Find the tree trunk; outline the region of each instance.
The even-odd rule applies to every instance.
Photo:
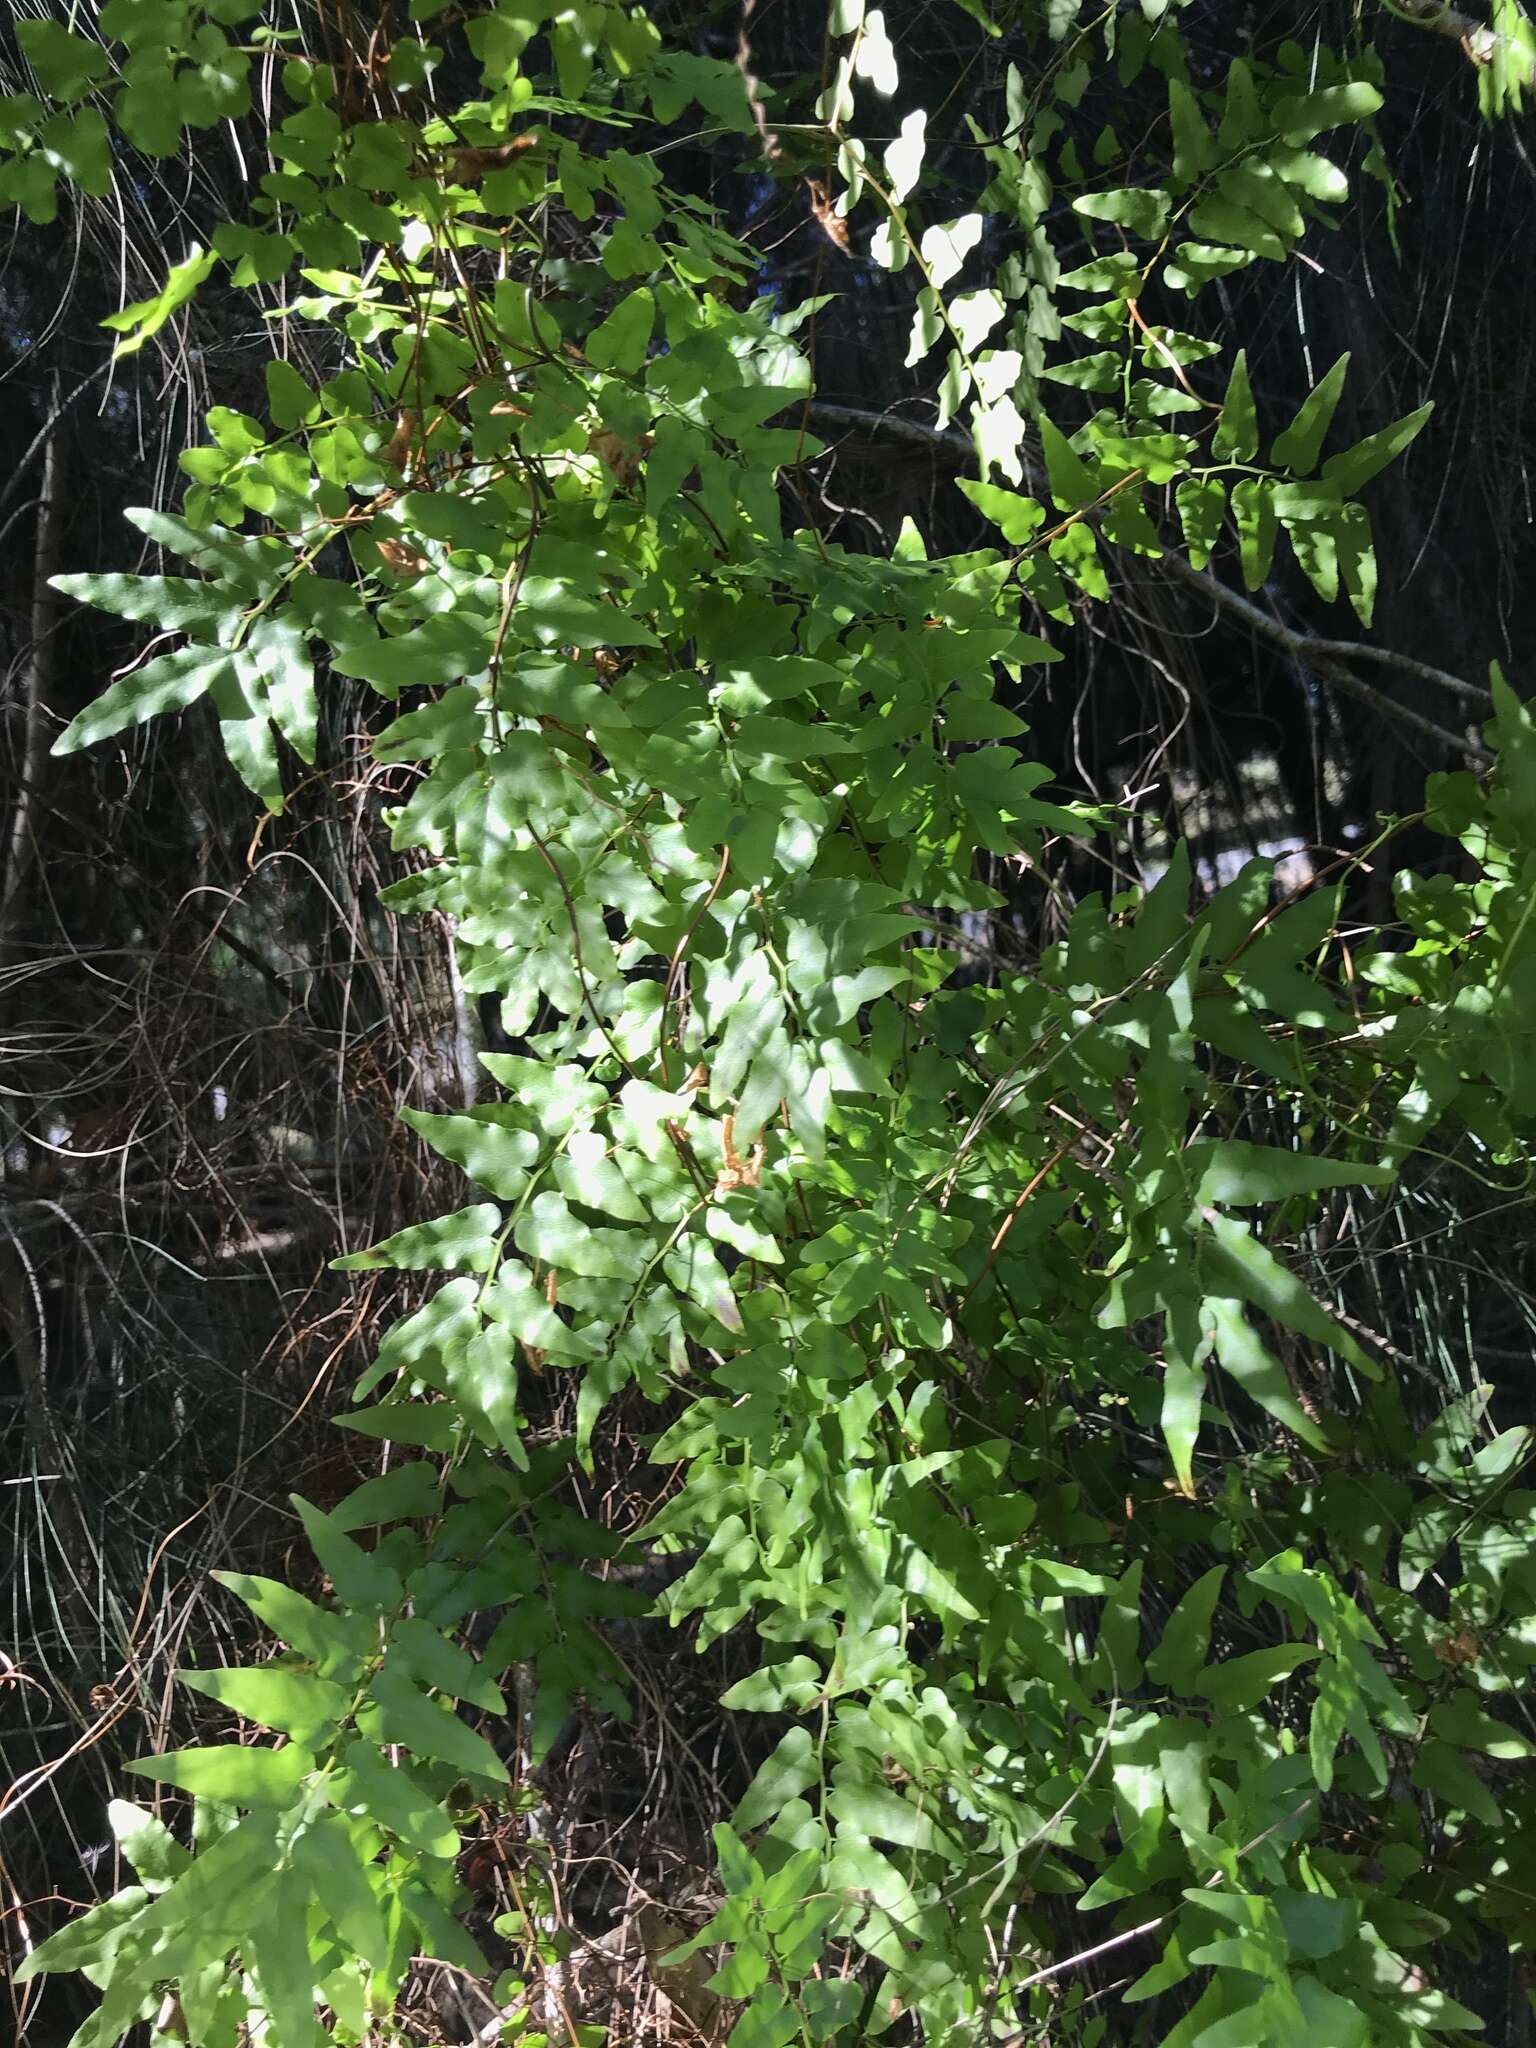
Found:
[[[37,844],[36,825],[48,739],[46,716],[55,662],[55,641],[60,618],[60,599],[50,582],[60,568],[66,515],[64,488],[64,407],[61,403],[57,372],[50,383],[49,412],[42,449],[43,469],[34,551],[29,640],[20,661],[22,725],[15,804],[6,839],[6,866],[0,886],[0,968],[12,954],[23,919]]]

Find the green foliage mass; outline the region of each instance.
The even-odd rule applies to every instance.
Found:
[[[1371,53],[1316,49],[1195,83],[1173,9],[1039,9],[1042,64],[974,138],[993,174],[980,211],[946,219],[917,114],[881,149],[858,140],[858,117],[900,67],[881,17],[842,0],[813,121],[879,261],[917,271],[914,361],[938,349],[940,412],[972,433],[997,549],[930,561],[910,528],[890,557],[851,554],[785,522],[781,476],[811,448],[801,319],[750,293],[755,261],[633,141],[686,121],[758,132],[741,69],[669,48],[645,14],[605,0],[416,5],[360,79],[297,56],[276,66],[270,159],[250,207],[112,323],[131,349],[176,316],[215,268],[344,338],[344,365],[318,387],[274,361],[265,417],[213,410],[179,512],[136,515],[184,576],[64,578],[74,597],[175,637],[74,721],[66,752],[207,696],[240,776],[272,808],[316,750],[316,673],[360,677],[395,708],[375,752],[412,772],[391,833],[412,862],[393,907],[453,917],[467,991],[494,996],[520,1053],[484,1056],[500,1099],[411,1123],[479,1195],[341,1263],[442,1275],[423,1307],[391,1330],[343,1425],[407,1449],[331,1512],[294,1502],[329,1592],[229,1579],[282,1649],[253,1669],[185,1674],[230,1714],[280,1736],[143,1759],[143,1777],[191,1796],[191,1850],[138,1805],[114,1803],[113,1827],[139,1882],[54,1935],[27,1970],[83,1970],[103,1995],[76,2048],[146,2020],[199,2048],[381,2039],[413,1955],[486,1971],[457,1917],[459,1819],[513,1795],[496,1739],[508,1669],[528,1678],[535,1761],[578,1698],[623,1715],[626,1677],[600,1626],[634,1602],[601,1575],[617,1540],[573,1511],[566,1481],[620,1389],[675,1406],[651,1456],[680,1470],[647,1540],[693,1556],[664,1605],[704,1643],[746,1624],[762,1662],[722,1703],[784,1726],[735,1813],[718,1815],[720,1994],[741,2003],[732,2048],[848,2043],[899,2028],[926,2041],[1419,2044],[1475,2024],[1414,1960],[1441,1939],[1525,1941],[1536,1874],[1527,1737],[1512,1714],[1536,1655],[1529,1432],[1490,1433],[1477,1397],[1412,1427],[1399,1362],[1305,1287],[1293,1252],[1320,1220],[1440,1156],[1518,1193],[1527,1171],[1536,1055],[1536,723],[1496,674],[1492,773],[1435,778],[1425,816],[1464,856],[1458,876],[1399,886],[1408,946],[1338,946],[1339,879],[1278,900],[1262,861],[1197,907],[1182,855],[1153,888],[1081,903],[1034,970],[957,986],[945,923],[999,906],[975,857],[1034,863],[1111,821],[1056,794],[998,692],[1058,652],[1021,623],[1106,597],[1114,551],[1208,559],[1229,532],[1256,587],[1284,536],[1316,589],[1370,618],[1375,579],[1362,487],[1412,439],[1422,413],[1340,449],[1341,360],[1289,421],[1269,420],[1244,363],[1167,314],[1243,264],[1280,260],[1349,200],[1348,143],[1381,107]],[[124,149],[157,154],[249,107],[252,75],[288,47],[247,1],[111,0],[95,38],[39,21],[18,30],[37,90],[6,102],[0,192],[45,220],[63,182],[103,191]],[[1091,76],[1166,78],[1162,177],[1127,186],[1062,143]],[[518,1394],[532,1371],[580,1383],[575,1439],[530,1442]],[[1099,252],[1063,275],[1049,233],[1059,186]],[[1077,1960],[1122,1939],[1111,2022]],[[1002,220],[1013,250],[991,281],[954,290]],[[584,224],[596,261],[555,255],[562,219]],[[1096,408],[1071,433],[1052,415],[1065,386]],[[500,1617],[478,1658],[457,1632],[487,1610]],[[506,2039],[536,2023],[505,1982]]]

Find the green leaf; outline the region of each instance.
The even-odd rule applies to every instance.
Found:
[[[388,1658],[371,1683],[360,1723],[379,1746],[398,1744],[417,1756],[447,1763],[471,1776],[509,1783],[508,1770],[486,1740],[471,1729],[443,1703],[431,1700],[393,1660]]]
[[[38,150],[42,157],[75,185],[92,196],[103,197],[112,191],[112,160],[106,120],[95,107],[86,107],[73,114],[58,113],[42,125],[37,137]]]
[[[1306,226],[1306,217],[1287,185],[1265,161],[1252,157],[1224,168],[1217,178],[1217,188],[1223,196],[1246,208],[1274,229],[1284,242],[1301,238]]]
[[[1288,532],[1298,564],[1325,603],[1332,603],[1338,596],[1338,554],[1331,521],[1317,524],[1286,515],[1282,507],[1282,492],[1285,486],[1274,493],[1274,501]]]
[[[959,488],[989,522],[997,527],[1004,540],[1011,546],[1021,546],[1027,543],[1045,522],[1045,509],[1037,500],[991,485],[963,478],[957,480]]]
[[[154,659],[101,693],[77,715],[52,746],[54,756],[68,755],[166,712],[183,709],[202,697],[221,680],[234,677],[234,657],[224,649],[193,645]],[[90,579],[66,579],[80,584]]]
[[[398,1399],[370,1407],[353,1410],[335,1418],[337,1426],[394,1444],[447,1452],[455,1449],[463,1432],[463,1419],[456,1404],[445,1400],[426,1402]]]
[[[30,137],[43,118],[44,110],[40,101],[30,93],[0,95],[0,145],[9,150],[19,149]]]
[[[390,1612],[404,1605],[404,1590],[399,1577],[391,1567],[357,1545],[330,1516],[295,1494],[289,1497],[304,1526],[309,1542],[344,1607],[369,1612]]]
[[[495,1714],[505,1714],[505,1701],[487,1665],[477,1662],[468,1652],[428,1621],[412,1616],[398,1619],[391,1628],[389,1652],[391,1664],[399,1665],[422,1684]]]
[[[1271,460],[1299,476],[1310,475],[1316,468],[1324,439],[1340,398],[1350,359],[1349,352],[1344,352],[1319,382],[1303,403],[1290,424],[1273,442]]]
[[[1099,1632],[1095,1647],[1094,1663],[1102,1688],[1117,1697],[1127,1696],[1141,1682],[1142,1666],[1139,1651],[1142,1623],[1142,1581],[1145,1561],[1137,1558],[1106,1596],[1101,1615]]]
[[[210,692],[226,756],[244,783],[274,814],[283,811],[285,801],[280,761],[272,725],[265,679],[257,663],[242,649],[235,655],[232,668],[217,677]]]
[[[796,1655],[783,1662],[767,1666],[734,1683],[720,1698],[721,1705],[732,1710],[762,1713],[805,1709],[818,1697],[822,1688],[822,1670],[812,1658]]]
[[[1263,219],[1243,205],[1223,195],[1209,194],[1191,210],[1188,221],[1191,232],[1213,243],[1229,245],[1275,262],[1283,261],[1286,254],[1286,243]]]
[[[334,1802],[341,1810],[360,1815],[399,1839],[406,1848],[419,1855],[444,1859],[455,1857],[459,1847],[458,1832],[445,1810],[420,1787],[406,1764],[389,1762],[369,1741],[359,1739],[349,1743],[342,1755],[343,1767],[330,1780]]]
[[[1168,1938],[1162,1957],[1131,1984],[1122,1995],[1126,2004],[1137,2003],[1159,1996],[1187,1980],[1190,1970],[1184,1941],[1177,1930]]]
[[[403,687],[432,685],[447,686],[477,674],[485,667],[490,647],[487,625],[476,613],[464,608],[432,615],[416,627],[387,639],[360,636],[334,651],[332,665],[339,673],[371,681],[384,695],[396,696]],[[465,745],[476,733],[456,742]]]
[[[350,1828],[338,1816],[326,1814],[297,1834],[291,1852],[296,1869],[308,1878],[310,1894],[328,1916],[348,1947],[380,1972],[388,1967],[391,1947],[381,1903],[370,1880],[370,1867],[359,1853]]]
[[[517,1402],[517,1376],[511,1332],[490,1323],[461,1347],[450,1348],[444,1360],[449,1395],[465,1416],[482,1425],[482,1440],[501,1448],[521,1470],[527,1468],[527,1453],[523,1444]]]
[[[32,19],[22,17],[14,22],[15,39],[48,100],[65,101],[77,98],[104,80],[109,68],[107,53],[95,42],[71,33],[50,18]]]
[[[1381,92],[1362,80],[1279,100],[1274,107],[1275,118],[1282,134],[1292,143],[1305,143],[1324,130],[1343,124],[1369,120],[1383,105]]]
[[[1219,420],[1212,438],[1211,456],[1218,461],[1249,462],[1257,452],[1259,438],[1256,411],[1248,375],[1245,350],[1240,349],[1234,360]]]
[[[978,213],[970,213],[948,222],[936,223],[924,231],[919,244],[920,255],[926,269],[930,288],[939,294],[958,275],[970,254],[980,242],[984,229],[983,217]]]
[[[1225,483],[1218,477],[1185,478],[1176,485],[1175,498],[1191,565],[1197,569],[1205,569],[1219,541],[1227,500]]]
[[[478,1057],[489,1074],[511,1092],[519,1107],[527,1112],[547,1137],[559,1138],[579,1124],[584,1124],[608,1104],[608,1090],[575,1065],[557,1063],[550,1065],[535,1059],[514,1055],[483,1053]]]
[[[142,1887],[128,1887],[91,1908],[53,1934],[18,1962],[12,1981],[20,1986],[43,1974],[94,1969],[114,1954],[131,1934],[150,1902],[150,1893]],[[72,2039],[70,2048],[81,2039],[78,2032]],[[112,2039],[122,2030],[114,2027]]]
[[[538,1193],[520,1216],[513,1232],[517,1248],[531,1259],[537,1260],[559,1273],[624,1280],[638,1280],[645,1266],[650,1241],[633,1233],[587,1225],[576,1216],[563,1195],[552,1189]]]
[[[1195,1141],[1186,1148],[1183,1161],[1195,1184],[1195,1198],[1198,1203],[1260,1204],[1336,1187],[1390,1185],[1396,1176],[1392,1166],[1337,1160],[1231,1138]]]
[[[492,1203],[473,1205],[398,1232],[369,1248],[331,1261],[331,1268],[337,1271],[400,1270],[410,1271],[425,1270],[487,1272],[493,1263],[503,1223],[501,1210]]]
[[[1113,292],[1121,299],[1138,296],[1141,283],[1141,266],[1135,254],[1129,251],[1117,251],[1064,273],[1058,281],[1060,285],[1074,291]],[[1124,317],[1122,313],[1113,329],[1115,333],[1124,333]],[[1101,316],[1106,309],[1092,309]]]
[[[1293,1955],[1314,1959],[1337,1953],[1354,1935],[1360,1920],[1360,1907],[1354,1901],[1307,1891],[1279,1890],[1270,1897]]]
[[[1266,161],[1281,179],[1302,191],[1311,198],[1328,203],[1340,203],[1349,197],[1349,181],[1345,174],[1328,159],[1300,148],[1279,146],[1268,149]]]
[[[598,368],[626,376],[634,376],[645,362],[657,312],[655,296],[650,287],[642,286],[629,293],[587,337],[585,351],[589,360]]]
[[[841,1829],[848,1829],[868,1839],[884,1840],[913,1851],[935,1850],[956,1861],[959,1851],[952,1838],[937,1825],[936,1817],[889,1785],[863,1776],[859,1765],[837,1765],[826,1805]]]
[[[1323,467],[1323,475],[1344,497],[1351,497],[1406,450],[1427,422],[1433,410],[1433,404],[1427,404],[1346,450],[1329,458]]]
[[[1041,373],[1050,379],[1067,387],[1106,393],[1117,389],[1123,369],[1122,359],[1116,352],[1107,350],[1089,354],[1064,363],[1049,366]]]
[[[922,169],[926,146],[926,113],[919,109],[908,113],[903,119],[897,136],[887,147],[884,160],[887,180],[893,202],[902,205],[916,185]],[[900,235],[895,238],[905,248]]]
[[[1353,1337],[1313,1299],[1301,1283],[1239,1220],[1213,1213],[1206,1219],[1211,1235],[1201,1251],[1200,1270],[1206,1290],[1245,1300],[1287,1327],[1335,1351],[1341,1358],[1371,1379],[1380,1378],[1380,1369],[1369,1360]]]
[[[343,1533],[396,1520],[422,1518],[435,1514],[442,1506],[439,1468],[424,1460],[401,1464],[353,1488],[331,1512],[331,1523]]]
[[[1185,81],[1171,76],[1168,87],[1170,125],[1174,144],[1172,170],[1178,186],[1188,188],[1217,161],[1217,148],[1194,93]]]
[[[53,588],[110,613],[155,626],[157,630],[193,634],[206,638],[233,628],[247,601],[236,589],[217,583],[167,577],[144,577],[109,573],[97,575],[69,575],[52,578]]]
[[[552,577],[530,576],[523,583],[517,620],[531,640],[544,647],[572,645],[579,649],[656,647],[658,638],[649,626],[616,603],[598,602],[575,591],[566,582]]]
[[[1220,1365],[1250,1397],[1297,1437],[1319,1450],[1331,1449],[1329,1437],[1302,1409],[1278,1360],[1269,1352],[1247,1320],[1241,1302],[1215,1296],[1204,1301],[1202,1313],[1215,1328],[1215,1354]]]
[[[1503,1820],[1501,1809],[1480,1776],[1451,1745],[1430,1738],[1423,1741],[1414,1758],[1411,1779],[1414,1786],[1432,1793],[1448,1809],[1465,1813],[1489,1827],[1498,1828]]]
[[[276,1636],[311,1662],[322,1675],[348,1685],[355,1679],[370,1648],[370,1632],[362,1617],[333,1613],[280,1582],[233,1572],[214,1572],[215,1580],[239,1597]]]
[[[1133,234],[1144,239],[1157,239],[1166,226],[1170,208],[1169,194],[1156,188],[1125,188],[1082,196],[1073,201],[1073,210],[1081,215],[1125,227]]]
[[[108,1817],[116,1843],[149,1893],[162,1891],[182,1875],[192,1861],[189,1852],[179,1844],[164,1823],[151,1813],[129,1801],[114,1798],[108,1804]]]
[[[318,714],[313,670],[306,639],[290,613],[264,613],[253,625],[245,643],[245,652],[260,674],[271,719],[303,762],[312,765],[315,761]]]
[[[1209,242],[1186,241],[1179,245],[1173,258],[1164,265],[1164,277],[1170,285],[1185,292],[1186,296],[1193,297],[1207,284],[1250,265],[1254,259],[1251,252],[1238,248],[1226,248]]]
[[[1274,503],[1275,485],[1267,478],[1245,477],[1233,487],[1231,495],[1232,510],[1238,531],[1240,560],[1245,584],[1250,591],[1259,589],[1267,579],[1271,569],[1278,532]]]
[[[1183,1287],[1163,1298],[1167,1313],[1164,1346],[1163,1390],[1159,1423],[1181,1490],[1187,1498],[1194,1498],[1193,1459],[1201,1422],[1206,1379],[1205,1364],[1211,1347],[1210,1333],[1200,1329],[1193,1299]]]
[[[790,1728],[758,1770],[733,1816],[735,1828],[744,1832],[762,1825],[818,1780],[822,1766],[811,1731],[802,1727]]]
[[[320,417],[321,409],[318,397],[301,375],[283,357],[273,357],[265,365],[265,377],[269,405],[275,424],[285,429],[311,424]]]
[[[1268,124],[1256,90],[1253,66],[1242,55],[1233,59],[1228,67],[1218,139],[1222,150],[1235,155],[1263,134]]]
[[[1057,505],[1065,510],[1081,508],[1091,503],[1098,494],[1099,488],[1090,470],[1065,437],[1049,418],[1042,415],[1038,422],[1052,496]]]
[[[1259,1704],[1277,1684],[1320,1654],[1315,1645],[1283,1643],[1231,1658],[1207,1668],[1197,1676],[1194,1691],[1208,1699],[1219,1713],[1244,1712]]]
[[[42,225],[52,223],[58,215],[57,174],[41,152],[34,151],[29,154],[0,159],[0,206],[18,206],[30,221]]]
[[[1497,1718],[1479,1705],[1469,1692],[1461,1689],[1451,1699],[1438,1702],[1429,1711],[1429,1726],[1435,1734],[1448,1743],[1502,1760],[1523,1760],[1536,1756],[1536,1743],[1507,1722]]]
[[[522,1113],[515,1105],[484,1105],[462,1115],[435,1115],[407,1107],[400,1110],[401,1119],[440,1154],[462,1168],[469,1177],[500,1201],[516,1201],[526,1190],[541,1148],[539,1138],[518,1121]]]
[[[346,1711],[351,1695],[342,1687],[311,1672],[273,1665],[246,1669],[180,1670],[175,1674],[181,1683],[221,1703],[244,1719],[293,1737],[299,1745],[312,1749],[324,1742]]]
[[[1158,1644],[1146,1659],[1146,1677],[1154,1683],[1184,1695],[1194,1694],[1207,1655],[1214,1612],[1225,1579],[1226,1567],[1218,1565],[1209,1569],[1184,1593],[1165,1627]]]
[[[187,258],[172,267],[162,290],[152,298],[134,303],[103,319],[101,325],[129,337],[117,344],[114,354],[119,357],[137,352],[190,300],[220,260],[214,251],[204,252],[200,244],[194,244]]]
[[[1365,507],[1357,502],[1343,506],[1333,520],[1332,531],[1341,576],[1353,607],[1362,625],[1369,627],[1372,621],[1377,583],[1377,565],[1372,539],[1370,517]]]
[[[188,561],[211,576],[221,577],[225,584],[223,595],[232,623],[238,615],[237,589],[246,590],[253,596],[275,590],[279,579],[289,567],[291,557],[279,541],[248,538],[218,524],[195,525],[182,516],[142,507],[126,508],[125,518],[160,547]],[[153,610],[136,615],[154,617]],[[187,587],[194,591],[201,587],[194,584]]]
[[[208,1799],[235,1806],[287,1806],[296,1800],[316,1761],[313,1755],[295,1743],[276,1750],[235,1745],[215,1746],[146,1757],[131,1761],[126,1768],[138,1774]]]

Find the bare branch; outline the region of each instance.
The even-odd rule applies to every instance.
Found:
[[[974,448],[968,436],[955,429],[940,429],[907,419],[890,411],[880,413],[817,400],[809,403],[804,409],[811,423],[836,431],[857,431],[900,442],[931,455],[940,456],[953,463],[967,464],[976,461]]]
[[[1334,686],[1373,708],[1378,714],[1421,733],[1454,751],[1486,764],[1491,757],[1480,741],[1452,730],[1403,705],[1358,678],[1343,664],[1345,659],[1373,659],[1404,667],[1423,678],[1455,686],[1460,693],[1482,703],[1483,695],[1476,687],[1390,652],[1315,638],[1287,627],[1271,613],[1204,572],[1198,571],[1172,550],[1163,556],[1161,566],[1171,575],[1314,669]]]
[[[1389,11],[1411,24],[1459,42],[1470,59],[1480,67],[1491,63],[1501,40],[1494,29],[1440,0],[1388,0]]]
[[[1269,613],[1188,564],[1172,550],[1163,559],[1165,566],[1180,579],[1313,667],[1339,689],[1365,703],[1381,714],[1472,757],[1487,760],[1487,750],[1476,740],[1455,733],[1394,700],[1358,678],[1341,664],[1361,660],[1388,666],[1433,684],[1481,710],[1493,705],[1490,692],[1445,671],[1389,649],[1296,633]],[[889,439],[960,464],[975,462],[975,452],[967,436],[955,429],[937,429],[888,411],[881,413],[815,400],[804,409],[813,424],[831,430],[857,431]]]
[[[1368,660],[1396,668],[1405,673],[1435,684],[1483,711],[1491,709],[1494,701],[1490,690],[1391,649],[1364,644],[1315,639],[1310,642],[1315,653],[1327,658],[1350,660]]]
[[[1011,1987],[1012,1997],[1036,1984],[1052,1979],[1128,1944],[1157,1929],[1176,1917],[1178,1909],[1174,1908],[1150,1920],[1143,1922],[1088,1949],[1038,1970]],[[1298,1806],[1245,1843],[1236,1851],[1239,1859],[1289,1825],[1315,1803],[1316,1794],[1309,1794]],[[1209,1891],[1221,1886],[1225,1873],[1217,1870],[1207,1878],[1201,1889]],[[1028,2035],[1018,2034],[1003,2042],[1003,2048],[1024,2048]]]

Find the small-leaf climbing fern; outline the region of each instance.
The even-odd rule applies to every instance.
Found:
[[[1193,87],[1168,9],[1120,21],[1117,61],[1167,71],[1166,161],[1157,184],[1090,179],[1065,131],[1097,47],[1071,7],[1045,10],[1038,92],[1015,67],[981,146],[995,175],[980,213],[944,222],[922,190],[921,124],[904,123],[878,187],[850,138],[860,81],[890,80],[884,24],[842,5],[818,121],[853,205],[874,187],[886,258],[920,265],[919,351],[947,336],[941,410],[968,412],[984,476],[966,487],[1007,548],[930,561],[909,531],[889,557],[852,554],[785,522],[781,478],[808,455],[809,356],[751,283],[756,261],[636,145],[685,114],[757,134],[739,68],[669,47],[641,11],[588,1],[415,13],[344,67],[288,62],[258,197],[116,327],[142,342],[222,263],[237,287],[285,281],[283,318],[328,341],[323,382],[272,363],[266,418],[215,408],[179,512],[135,515],[185,574],[65,578],[73,596],[176,637],[79,715],[61,752],[209,698],[234,766],[267,805],[317,752],[316,673],[360,678],[386,702],[373,750],[413,775],[389,829],[412,866],[385,901],[452,918],[463,978],[522,1050],[483,1057],[499,1098],[409,1122],[473,1184],[474,1200],[339,1262],[443,1276],[385,1340],[342,1425],[406,1452],[328,1512],[294,1501],[326,1594],[233,1574],[227,1582],[283,1647],[254,1668],[184,1674],[232,1716],[277,1735],[142,1760],[138,1774],[190,1800],[191,1845],[127,1800],[112,1821],[139,1882],[53,1935],[26,1970],[84,1970],[103,1995],[78,2048],[139,2024],[203,2048],[383,2040],[414,1956],[489,1975],[458,1919],[460,1821],[521,1796],[508,1782],[504,1676],[517,1672],[536,1767],[577,1698],[623,1715],[626,1677],[599,1624],[634,1603],[593,1568],[618,1541],[573,1509],[569,1478],[622,1389],[675,1411],[651,1455],[682,1470],[647,1540],[694,1554],[664,1605],[704,1643],[745,1625],[763,1655],[721,1704],[788,1723],[717,1839],[725,1906],[706,1930],[741,2048],[855,2041],[896,2021],[927,2042],[1107,2038],[1059,1929],[1126,1944],[1125,2040],[1418,2044],[1471,2021],[1403,1960],[1447,1902],[1403,1784],[1456,1814],[1465,1924],[1508,1910],[1474,1895],[1478,1868],[1529,1896],[1521,1790],[1494,1796],[1469,1760],[1530,1753],[1500,1706],[1531,1662],[1524,1432],[1487,1437],[1471,1409],[1414,1438],[1372,1338],[1307,1290],[1290,1251],[1341,1189],[1366,1202],[1426,1146],[1523,1185],[1536,1039],[1536,728],[1496,677],[1493,774],[1439,779],[1426,816],[1465,849],[1467,880],[1400,890],[1412,944],[1339,962],[1337,886],[1277,901],[1263,861],[1198,906],[1182,854],[1150,891],[1084,901],[1033,968],[955,987],[950,921],[1002,907],[977,857],[1052,870],[1054,846],[1114,822],[1047,789],[1007,690],[1057,653],[1025,621],[1106,594],[1105,560],[1168,546],[1170,508],[1203,563],[1231,511],[1248,581],[1262,582],[1282,526],[1318,589],[1370,610],[1369,528],[1355,494],[1410,439],[1415,419],[1324,458],[1343,370],[1330,370],[1261,462],[1248,368],[1147,308],[1288,246],[1348,186],[1313,140],[1378,108],[1366,58],[1232,69],[1220,90]],[[115,0],[92,37],[25,24],[39,94],[9,102],[7,195],[41,218],[61,167],[88,193],[109,176],[108,133],[144,150],[246,109],[256,7]],[[519,1400],[531,1372],[570,1375],[580,1389],[571,1441],[532,1441]],[[1020,231],[996,287],[946,297],[987,214]],[[1414,1594],[1452,1542],[1472,1557],[1454,1635]],[[1062,276],[1049,225],[1058,177],[1100,248]],[[1113,399],[1070,434],[1039,403],[1042,383]],[[1051,362],[1063,325],[1103,348]],[[534,2022],[500,1987],[507,2038]],[[461,105],[419,89],[471,74]]]

